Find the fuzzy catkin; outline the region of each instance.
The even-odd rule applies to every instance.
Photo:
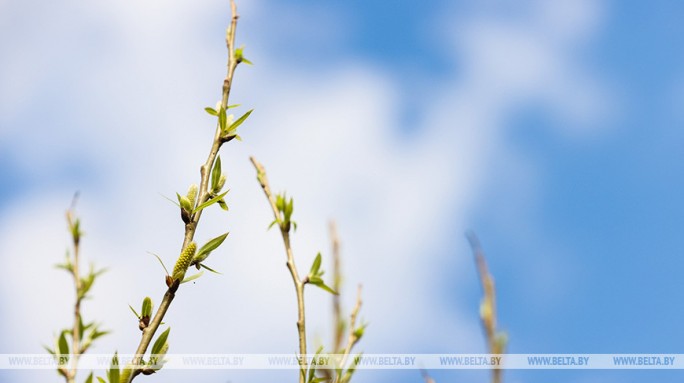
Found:
[[[186,246],[181,253],[174,267],[173,274],[173,279],[182,281],[196,251],[196,242],[192,242]]]

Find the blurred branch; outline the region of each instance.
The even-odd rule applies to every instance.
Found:
[[[355,306],[350,315],[350,322],[347,341],[343,354],[342,360],[340,364],[341,369],[336,378],[335,382],[343,381],[342,370],[346,364],[352,349],[360,339],[362,337],[365,326],[365,324],[358,328],[356,326],[357,317],[362,305],[361,293],[362,291],[362,287],[360,284],[357,289],[357,297]]]
[[[290,242],[290,225],[289,218],[286,219],[277,206],[276,201],[269,184],[265,169],[254,157],[249,157],[257,172],[257,179],[265,194],[273,212],[276,223],[280,230],[286,252],[287,260],[287,266],[290,272],[296,291],[298,310],[298,318],[297,323],[299,343],[299,351],[301,358],[300,383],[305,383],[306,378],[305,373],[307,369],[307,362],[306,358],[307,352],[305,321],[304,286],[307,281],[303,281],[299,276],[295,265],[293,253]]]
[[[332,248],[333,266],[333,285],[332,287],[335,291],[340,292],[342,280],[341,272],[340,249],[340,241],[335,222],[331,220],[329,227]],[[336,353],[341,349],[344,335],[345,323],[342,317],[340,295],[333,295],[332,304],[333,302],[333,346],[332,351]]]
[[[506,333],[497,331],[496,292],[494,280],[492,276],[489,272],[486,260],[479,241],[473,231],[466,234],[473,252],[484,295],[480,307],[480,315],[487,341],[490,354],[504,354],[507,341]],[[501,383],[501,374],[502,370],[498,368],[492,369],[492,383]]]

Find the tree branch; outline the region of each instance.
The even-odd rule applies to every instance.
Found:
[[[282,236],[287,258],[287,266],[291,274],[296,291],[298,308],[298,318],[297,323],[299,342],[299,349],[301,360],[300,383],[305,383],[305,374],[308,364],[306,359],[307,351],[305,320],[304,287],[307,281],[302,281],[298,275],[290,242],[289,225],[278,224]],[[284,222],[284,218],[281,214],[276,205],[276,199],[272,193],[264,167],[253,157],[249,157],[257,172],[257,178],[268,200],[274,215],[275,221],[279,223]]]
[[[142,336],[133,361],[133,369],[129,382],[143,371],[141,364],[144,355],[175,297],[180,281],[174,281],[168,288],[153,318],[147,327],[143,329]],[[235,1],[231,0],[231,23],[226,34],[226,42],[228,53],[227,73],[223,83],[221,105],[223,109],[227,108],[234,72],[239,63],[235,56],[235,36],[238,17]],[[206,161],[200,168],[200,186],[196,206],[198,206],[211,198],[209,188],[209,179],[220,148],[225,141],[221,137],[221,128],[219,123]],[[202,209],[191,214],[189,221],[185,223],[185,231],[183,243],[181,249],[184,249],[192,242],[202,214]]]

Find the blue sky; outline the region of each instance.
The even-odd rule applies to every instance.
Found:
[[[684,216],[683,148],[684,51],[681,47],[683,5],[678,2],[532,1],[449,2],[261,0],[240,3],[239,40],[256,66],[239,69],[232,100],[256,111],[243,128],[244,143],[231,144],[222,152],[230,190],[230,214],[206,214],[199,240],[231,230],[225,249],[214,262],[226,275],[205,277],[175,301],[171,318],[174,352],[292,352],[296,343],[292,323],[294,302],[276,233],[264,231],[270,216],[246,157],[254,154],[266,165],[274,187],[295,195],[299,228],[294,251],[303,270],[318,250],[327,251],[326,221],[337,218],[344,243],[347,304],[351,307],[355,283],[364,283],[364,316],[371,324],[360,348],[368,352],[484,352],[477,314],[480,290],[463,231],[475,229],[484,247],[499,290],[500,325],[509,332],[511,353],[679,353],[684,339],[678,320],[684,312],[680,298]],[[155,251],[171,261],[179,245],[181,226],[174,208],[158,195],[172,195],[197,181],[197,167],[205,155],[213,121],[201,109],[216,102],[224,69],[223,35],[228,11],[226,2],[105,2],[95,5],[74,1],[46,4],[36,1],[0,2],[0,239],[0,256],[12,272],[0,281],[0,337],[0,353],[38,352],[54,331],[69,322],[69,280],[49,265],[60,261],[67,242],[62,215],[75,189],[81,191],[80,211],[86,230],[84,256],[110,268],[85,312],[116,331],[94,351],[106,353],[134,348],[136,336],[126,304],[163,295],[157,264],[145,251]],[[511,371],[505,376],[509,382],[675,381],[680,373],[620,371]],[[328,335],[328,298],[312,290],[308,294],[311,338]],[[363,372],[357,381],[421,381],[412,372]],[[485,373],[435,371],[438,382],[460,379],[487,381]],[[275,377],[274,373],[238,373],[230,381],[260,381]],[[226,329],[219,335],[195,331],[198,312],[211,312],[201,327]],[[10,381],[34,381],[36,374],[0,372]],[[169,373],[147,378],[151,381],[180,381],[184,375]],[[206,380],[226,379],[226,375],[206,374]]]

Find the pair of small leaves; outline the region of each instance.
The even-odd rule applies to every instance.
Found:
[[[237,63],[244,63],[249,65],[253,65],[253,63],[249,60],[244,57],[244,46],[241,46],[235,50],[235,59]]]
[[[208,257],[212,251],[216,250],[224,241],[228,235],[229,231],[210,240],[201,247],[197,252],[193,258],[190,266],[195,265],[199,269],[201,265],[213,272],[215,272],[202,264]]]
[[[320,268],[322,261],[322,257],[319,251],[312,265],[309,273],[306,279],[306,283],[312,284],[322,289],[331,293],[331,294],[338,295],[338,293],[330,287],[326,285],[322,278],[321,278],[324,273]]]
[[[78,299],[83,299],[87,297],[87,294],[93,285],[97,277],[106,272],[106,269],[95,270],[93,265],[91,263],[89,272],[87,276],[81,278],[80,288],[78,292]]]
[[[235,138],[241,141],[241,137],[237,133],[237,129],[251,114],[254,109],[250,110],[234,121],[228,121],[232,119],[227,115],[226,110],[237,105],[232,105],[225,108],[219,105],[218,112],[216,109],[206,106],[205,111],[211,115],[217,116],[219,121],[220,137],[223,142],[227,142]]]
[[[90,323],[84,326],[81,321],[80,326],[80,332],[82,341],[81,346],[81,353],[85,353],[89,348],[95,340],[101,337],[110,333],[110,331],[100,330],[99,325],[93,322]]]
[[[72,235],[72,239],[75,244],[78,244],[83,233],[80,229],[80,219],[77,219],[73,221],[71,219],[71,212],[69,212],[68,215],[69,230],[71,235]]]
[[[288,201],[286,193],[279,193],[276,197],[275,205],[280,214],[278,218],[277,218],[269,225],[269,229],[276,224],[280,224],[279,225],[282,231],[289,232],[291,227],[294,227],[295,231],[297,228],[297,223],[291,220],[292,214],[293,214],[294,202],[292,196]]]

